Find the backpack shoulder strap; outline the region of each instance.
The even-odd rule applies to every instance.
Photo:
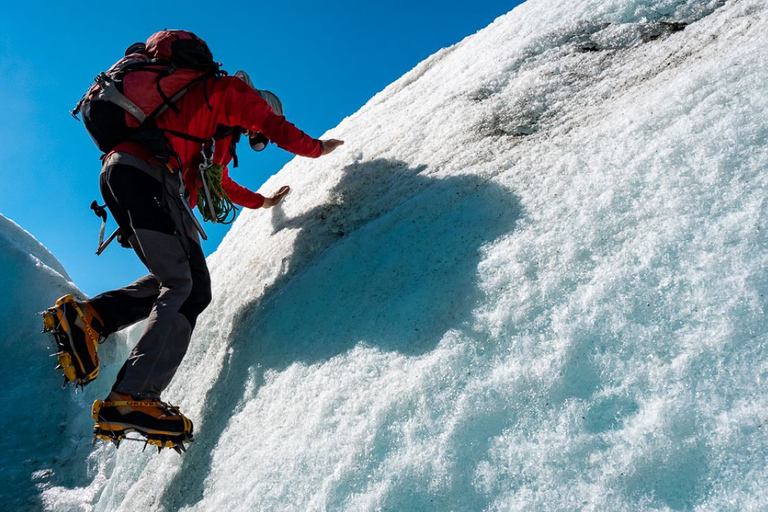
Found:
[[[121,107],[138,120],[140,124],[143,124],[147,117],[145,113],[134,103],[119,91],[110,77],[103,72],[97,77],[97,81],[100,85],[99,93],[100,97]]]

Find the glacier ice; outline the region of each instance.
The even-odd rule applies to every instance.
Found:
[[[476,34],[428,58],[327,134],[347,141],[343,149],[321,160],[295,159],[263,186],[266,191],[288,183],[294,190],[279,209],[243,213],[210,261],[215,299],[200,321],[188,355],[166,395],[196,422],[196,441],[185,456],[140,454],[141,446],[99,447],[84,459],[88,471],[76,481],[53,481],[40,488],[40,505],[52,510],[750,510],[765,503],[768,354],[766,350],[766,127],[766,5],[760,0],[581,0],[577,2],[528,1]]]

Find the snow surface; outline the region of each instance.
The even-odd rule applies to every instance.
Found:
[[[597,0],[559,1],[529,0],[479,33],[428,58],[327,134],[348,141],[338,152],[319,160],[295,159],[262,188],[268,193],[287,183],[294,190],[279,209],[243,213],[210,261],[215,299],[200,321],[188,355],[165,397],[194,419],[196,439],[187,455],[142,453],[140,444],[77,450],[35,462],[39,506],[54,510],[761,510],[766,502],[768,394],[766,198],[768,8],[763,0]],[[102,395],[105,377],[86,389],[83,403],[73,402],[69,414],[88,420],[88,402]],[[80,447],[91,434],[67,426],[59,441]]]

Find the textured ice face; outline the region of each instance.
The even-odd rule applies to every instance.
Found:
[[[262,188],[268,193],[287,183],[294,190],[279,209],[244,213],[211,260],[215,300],[202,318],[188,355],[167,396],[196,422],[196,441],[184,458],[138,454],[140,447],[100,448],[91,456],[91,475],[75,485],[54,485],[43,492],[44,503],[53,509],[340,510],[540,510],[749,509],[765,502],[766,338],[766,127],[766,6],[757,0],[731,2],[595,0],[557,3],[531,0],[468,39],[427,59],[326,135],[347,140],[344,148],[321,160],[294,160]]]

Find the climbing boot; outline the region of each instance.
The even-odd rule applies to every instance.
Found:
[[[104,323],[93,307],[87,302],[77,302],[72,294],[61,297],[56,301],[55,305],[42,313],[44,325],[43,331],[52,333],[58,348],[57,356],[59,364],[56,368],[64,371],[64,387],[71,382],[77,387],[83,387],[95,379],[99,372],[99,358],[97,352],[98,345],[104,338]]]
[[[193,423],[180,412],[178,408],[157,399],[137,399],[129,395],[113,391],[106,401],[96,400],[93,405],[92,414],[95,421],[94,431],[95,439],[111,441],[118,447],[123,439],[136,440],[125,436],[132,431],[144,437],[145,447],[149,444],[156,446],[159,452],[162,448],[171,448],[180,453],[186,450],[184,444],[192,441]]]

